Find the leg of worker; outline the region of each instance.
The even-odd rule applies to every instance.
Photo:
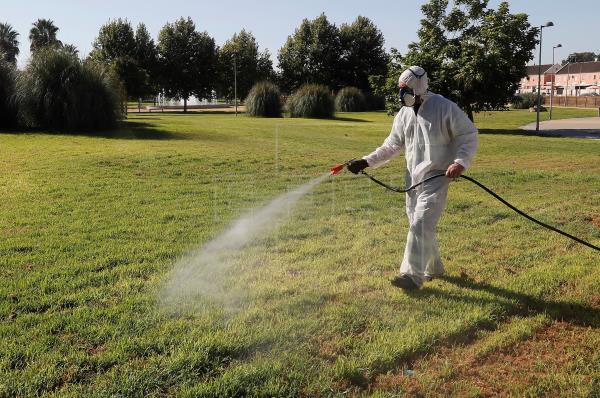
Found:
[[[441,183],[439,188],[437,190],[437,196],[436,200],[437,204],[436,209],[437,213],[430,215],[433,225],[432,236],[433,252],[432,261],[426,263],[425,274],[432,277],[444,275],[445,270],[440,255],[436,231],[437,225],[442,214],[446,204],[449,184],[448,179],[442,178],[439,182]]]
[[[418,286],[422,285],[426,271],[438,273],[443,273],[443,268],[435,235],[435,230],[444,208],[446,200],[448,187],[448,179],[440,178],[428,182],[415,192],[414,196],[407,195],[407,213],[409,217],[409,229],[404,256],[401,267],[401,274],[408,274]]]

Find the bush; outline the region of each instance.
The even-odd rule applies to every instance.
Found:
[[[26,69],[17,80],[17,96],[20,118],[26,127],[46,128],[64,130],[109,128],[115,126],[120,116],[118,98],[115,90],[109,78],[98,68],[90,64],[85,65],[74,55],[63,50],[47,49],[35,54]]]
[[[510,106],[514,109],[528,109],[537,105],[537,93],[524,93],[515,96]]]
[[[15,66],[0,59],[0,127],[9,128],[16,127],[17,121],[17,108],[15,98],[15,89],[17,72]]]
[[[305,84],[292,94],[288,100],[287,107],[291,117],[320,118],[332,118],[334,114],[334,100],[326,86],[313,84]]]
[[[245,101],[247,113],[251,116],[260,117],[281,117],[281,110],[280,93],[279,89],[275,84],[268,82],[259,82],[252,87]]]
[[[365,93],[366,101],[366,109],[369,111],[376,111],[385,110],[386,108],[386,100],[384,96],[374,95],[376,94],[370,93]]]
[[[366,110],[367,106],[366,102],[366,98],[362,91],[355,87],[345,87],[339,91],[335,99],[335,110],[339,112],[362,112]]]

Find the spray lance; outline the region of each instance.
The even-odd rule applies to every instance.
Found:
[[[539,225],[554,232],[558,233],[579,243],[600,252],[600,247],[594,245],[570,234],[536,219],[512,205],[489,188],[484,185],[473,178],[462,174],[460,177],[476,185],[518,214]],[[413,190],[425,183],[436,178],[447,178],[444,173],[431,176],[421,181],[406,188],[401,188],[392,186],[381,181],[369,174],[362,169],[360,173],[375,183],[391,191],[398,193],[405,193]],[[333,176],[342,172],[350,163],[353,159],[350,160],[332,167],[330,175]]]

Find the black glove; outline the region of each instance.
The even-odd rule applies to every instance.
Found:
[[[358,160],[353,160],[348,163],[347,169],[354,174],[357,174],[364,169],[368,167],[368,163],[366,160],[362,159],[356,159]]]

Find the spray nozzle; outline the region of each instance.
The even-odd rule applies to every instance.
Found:
[[[341,164],[336,165],[329,170],[331,170],[331,174],[329,175],[336,175],[343,171],[344,168],[349,165],[352,160],[354,160],[355,159],[351,159]]]
[[[340,173],[346,166],[345,162],[344,164],[340,164],[335,166],[331,168],[331,175],[336,175]]]

